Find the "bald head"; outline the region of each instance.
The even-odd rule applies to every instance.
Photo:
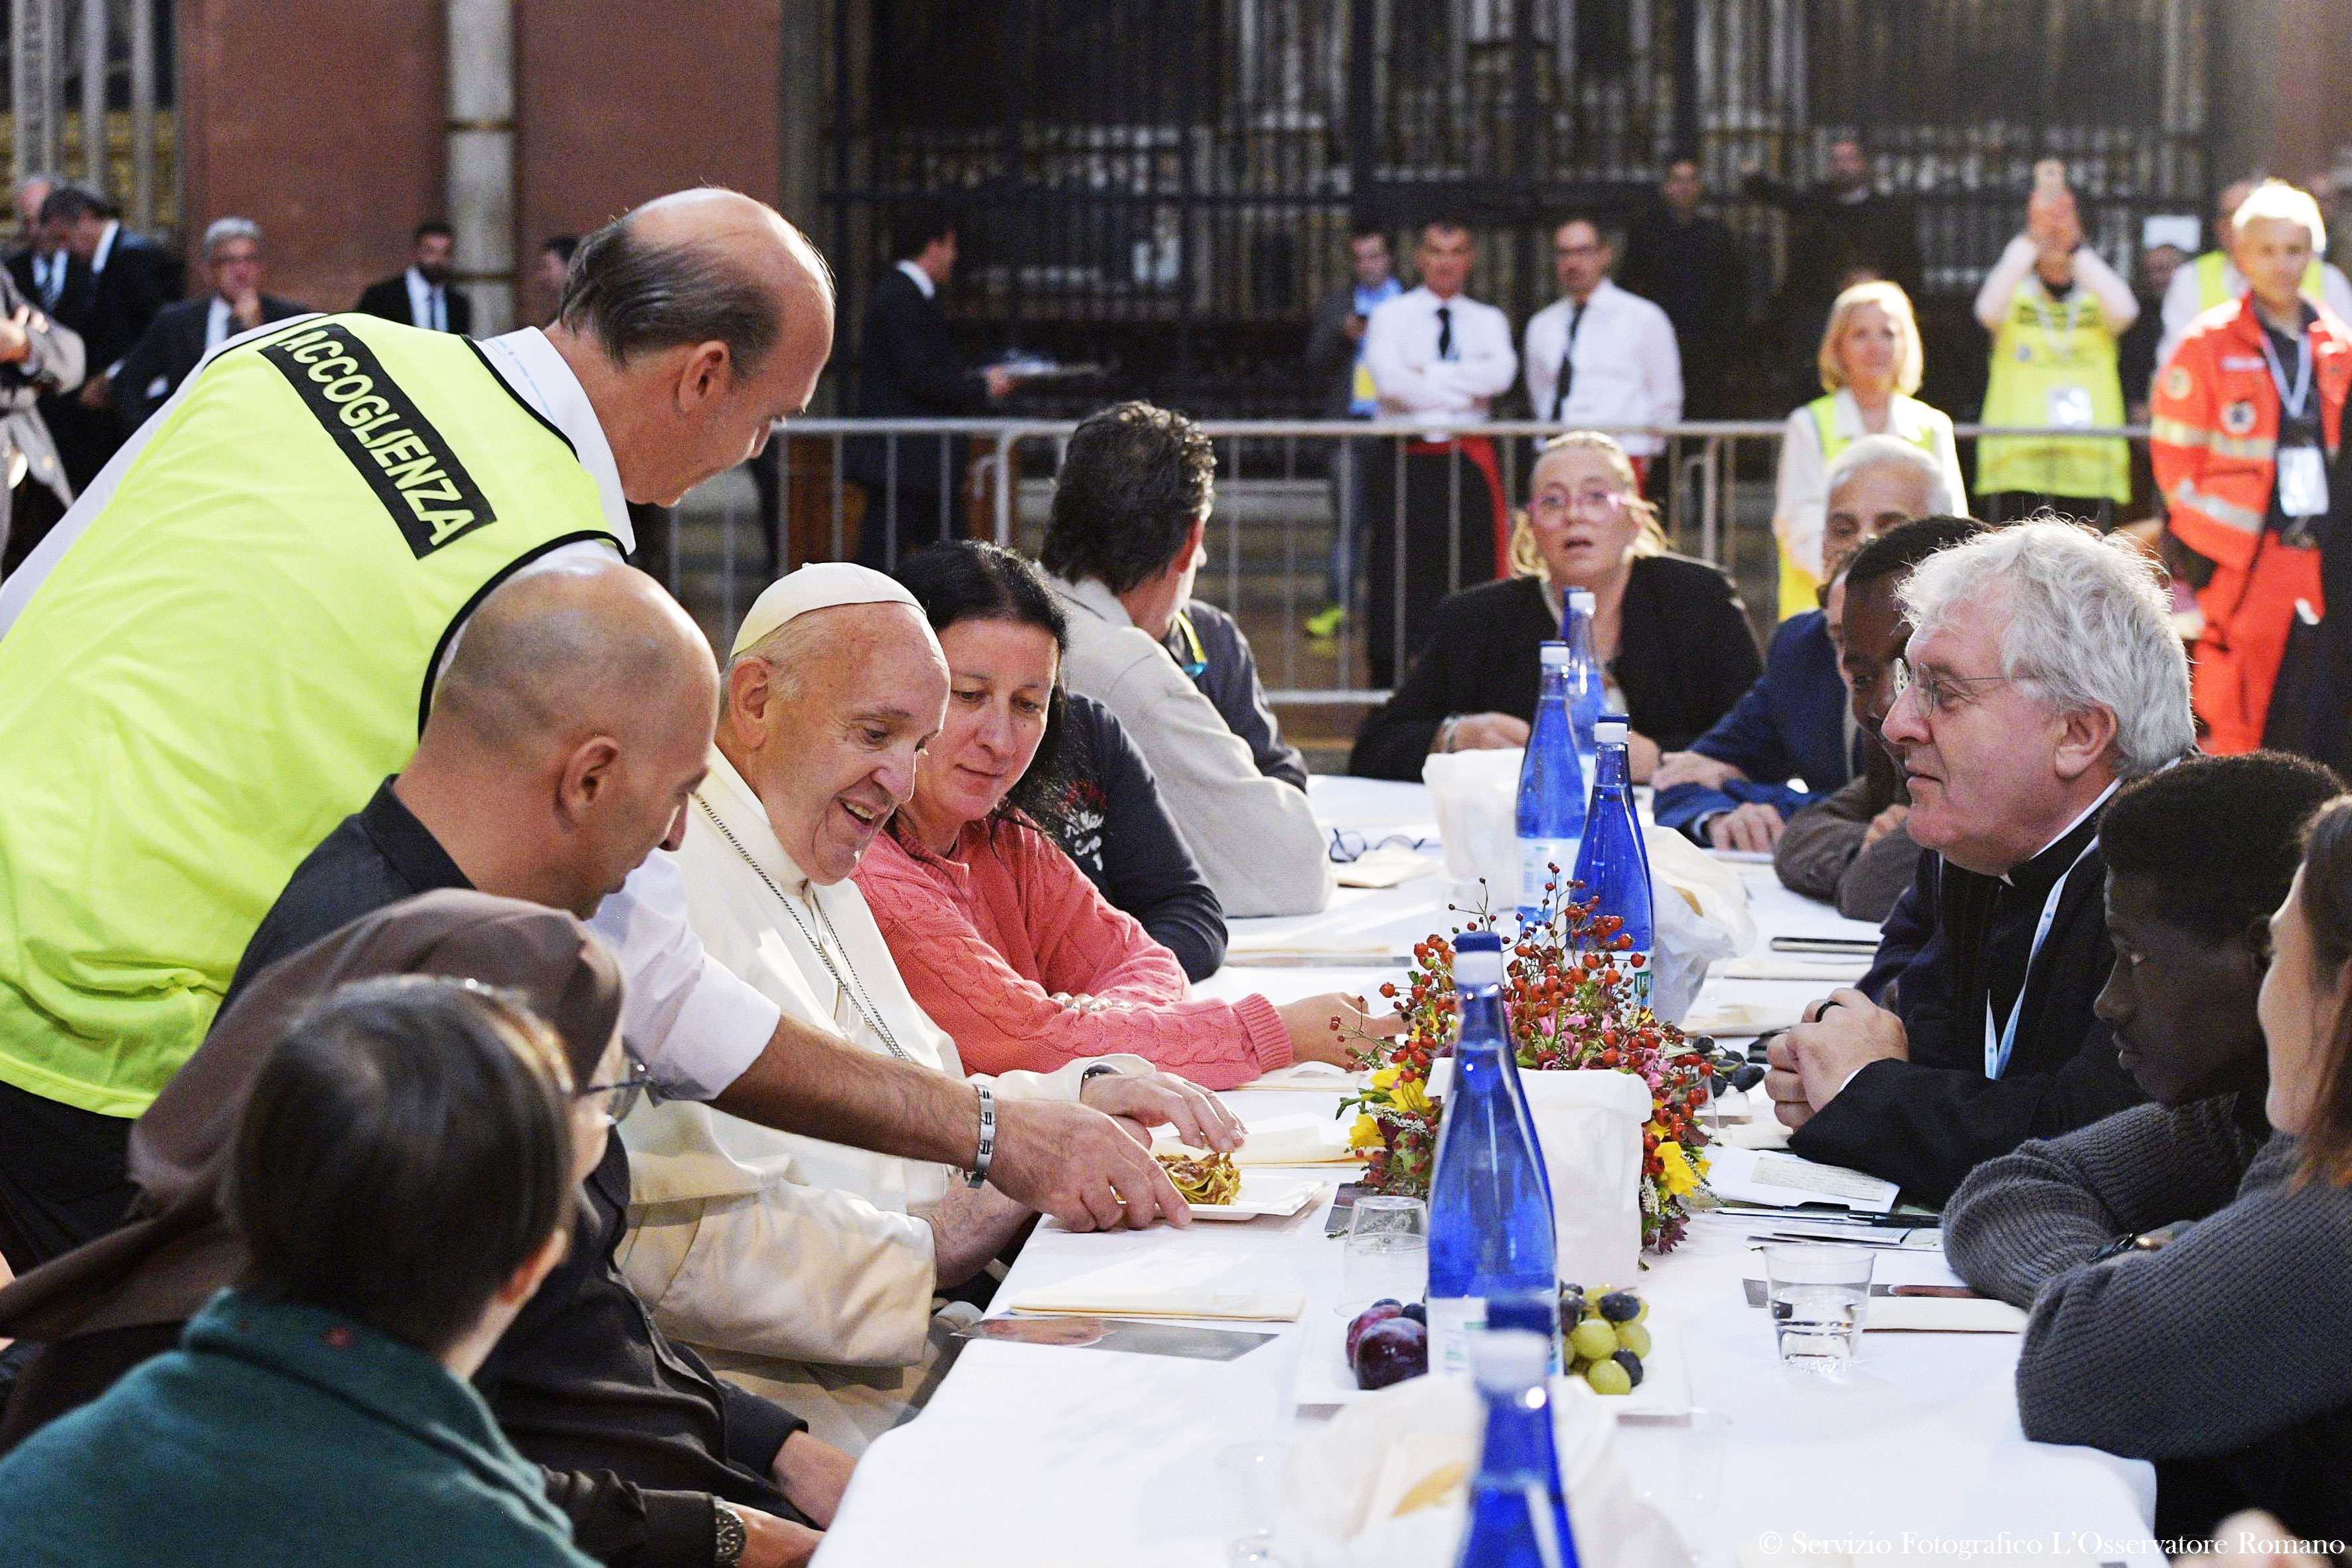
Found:
[[[615,562],[562,563],[527,570],[489,595],[464,626],[443,673],[416,752],[394,790],[478,889],[591,915],[655,847],[679,841],[688,796],[706,772],[718,699],[717,668],[698,629],[654,579]]]
[[[773,422],[804,408],[830,353],[835,296],[829,268],[806,237],[769,205],[736,192],[703,187],[657,197],[585,237],[575,253],[551,340],[583,382],[614,453],[630,500],[668,505],[692,485],[758,454]]]
[[[490,594],[462,629],[435,693],[427,733],[443,724],[464,729],[470,742],[520,756],[595,731],[659,742],[680,726],[707,737],[717,693],[715,666],[698,628],[657,581],[620,563],[565,563],[522,573]]]

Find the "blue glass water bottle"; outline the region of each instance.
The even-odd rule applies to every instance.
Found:
[[[1479,1467],[1469,1493],[1467,1527],[1454,1562],[1457,1568],[1576,1568],[1579,1561],[1570,1523],[1556,1453],[1544,1337],[1517,1329],[1480,1334],[1473,1352],[1475,1375],[1486,1415]]]
[[[1622,922],[1616,934],[1630,938],[1630,947],[1618,947],[1612,935],[1608,950],[1630,982],[1622,994],[1633,1007],[1647,1007],[1651,991],[1654,938],[1654,906],[1649,864],[1632,792],[1626,722],[1622,715],[1608,715],[1596,727],[1598,754],[1593,789],[1577,868],[1580,899],[1596,900],[1593,920],[1614,916]]]
[[[1485,1326],[1488,1299],[1557,1290],[1556,1254],[1551,1206],[1530,1121],[1518,1091],[1502,999],[1503,957],[1499,940],[1492,931],[1473,931],[1457,939],[1454,966],[1462,1023],[1435,1151],[1431,1196],[1427,1313],[1432,1372],[1467,1371],[1469,1338]]]
[[[1590,779],[1578,756],[1569,708],[1570,647],[1564,641],[1548,641],[1541,646],[1541,684],[1533,725],[1524,755],[1517,802],[1517,833],[1521,865],[1516,910],[1524,927],[1542,921],[1549,882],[1557,889],[1549,896],[1555,909],[1568,900],[1563,896],[1579,858]]]
[[[1563,596],[1562,637],[1570,647],[1570,712],[1588,787],[1593,773],[1596,752],[1595,728],[1606,705],[1606,678],[1594,648],[1594,623],[1598,603],[1592,591],[1572,588]]]

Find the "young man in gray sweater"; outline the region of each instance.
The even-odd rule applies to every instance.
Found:
[[[2022,1426],[2034,1440],[2085,1444],[2159,1461],[2158,1534],[2208,1530],[2215,1490],[2209,1466],[2352,1394],[2352,1359],[2343,1351],[2339,1281],[2352,1276],[2352,1204],[2344,1193],[2294,1188],[2294,1140],[2273,1133],[2265,1119],[2265,1041],[2255,1006],[2269,953],[2264,923],[2294,879],[2301,825],[2343,785],[2326,769],[2295,757],[2262,753],[2189,760],[2119,792],[2102,821],[2107,923],[2117,958],[2095,1010],[2116,1033],[2119,1060],[2152,1100],[2054,1140],[2036,1141],[1976,1168],[1946,1209],[1943,1235],[1951,1266],[1976,1289],[2033,1310],[2017,1378]],[[2289,1300],[2259,1287],[2262,1279],[2308,1278],[2315,1294]],[[2152,1268],[2141,1261],[2194,1226],[2197,1243]],[[2178,1278],[2193,1257],[2210,1259],[2212,1272]]]

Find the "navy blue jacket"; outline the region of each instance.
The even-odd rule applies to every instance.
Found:
[[[1839,675],[1837,654],[1821,611],[1793,616],[1778,628],[1769,646],[1763,672],[1733,708],[1692,744],[1693,752],[1738,766],[1747,778],[1730,781],[1722,789],[1685,783],[1661,792],[1654,805],[1655,821],[1702,841],[1704,820],[1750,801],[1774,805],[1785,818],[1846,784],[1853,772],[1843,729],[1848,695]],[[1801,778],[1808,787],[1801,790],[1788,784],[1790,778]]]

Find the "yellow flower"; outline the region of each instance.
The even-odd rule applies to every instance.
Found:
[[[1391,1089],[1391,1101],[1397,1109],[1412,1115],[1425,1115],[1432,1110],[1432,1103],[1426,1095],[1424,1084],[1420,1079],[1401,1079]]]
[[[1360,1114],[1352,1126],[1349,1136],[1349,1147],[1358,1150],[1369,1150],[1380,1147],[1382,1140],[1378,1124],[1370,1114]]]
[[[1700,1173],[1694,1170],[1680,1143],[1666,1142],[1659,1145],[1657,1152],[1663,1170],[1663,1179],[1671,1196],[1686,1195],[1699,1184]]]
[[[1392,1064],[1378,1069],[1371,1074],[1369,1080],[1370,1087],[1381,1089],[1388,1089],[1397,1081],[1402,1070],[1399,1066]]]

